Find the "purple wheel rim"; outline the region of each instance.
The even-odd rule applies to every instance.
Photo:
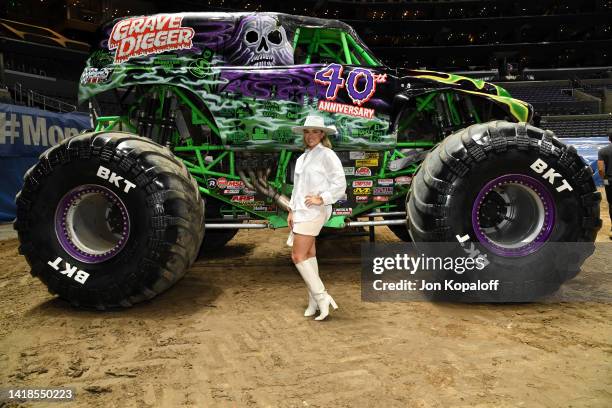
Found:
[[[472,224],[476,237],[485,248],[498,255],[508,257],[519,257],[528,255],[535,252],[541,248],[551,235],[555,221],[555,208],[553,198],[551,194],[543,183],[532,177],[521,174],[509,174],[496,178],[485,185],[479,192],[473,205],[471,214]],[[509,244],[504,244],[494,241],[484,228],[480,216],[489,194],[501,191],[506,188],[512,188],[523,191],[533,200],[533,204],[537,211],[538,222],[535,227],[523,234],[525,239]],[[521,214],[517,212],[515,218],[525,217],[531,214]]]
[[[61,246],[70,256],[84,263],[93,264],[104,262],[114,257],[126,246],[130,233],[130,221],[127,209],[122,200],[113,192],[107,188],[99,185],[82,185],[71,190],[63,196],[56,208],[55,217],[55,232]],[[109,214],[113,214],[112,220],[114,228],[110,226]]]

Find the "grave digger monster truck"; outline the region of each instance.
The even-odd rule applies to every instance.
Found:
[[[131,305],[161,293],[179,280],[198,255],[224,246],[240,228],[286,227],[288,197],[291,193],[294,163],[302,148],[301,137],[290,130],[310,113],[316,112],[339,130],[331,140],[348,176],[346,197],[333,205],[333,214],[326,227],[386,225],[403,241],[477,244],[504,283],[518,288],[554,275],[558,284],[574,276],[592,249],[599,223],[599,200],[590,169],[571,147],[566,146],[549,132],[531,126],[532,106],[513,98],[501,87],[485,82],[436,71],[391,69],[376,58],[351,27],[338,21],[273,13],[185,13],[119,18],[100,29],[100,38],[80,79],[79,101],[88,103],[96,129],[61,142],[41,155],[40,162],[27,171],[23,188],[16,198],[20,252],[27,258],[33,275],[39,277],[50,290],[75,305],[100,308]],[[586,243],[589,249],[558,251],[551,243]],[[525,301],[543,293],[530,291]],[[496,301],[512,300],[501,293]],[[374,212],[383,220],[371,221]],[[356,221],[369,215],[370,221]]]

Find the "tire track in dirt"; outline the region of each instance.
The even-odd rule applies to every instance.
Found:
[[[302,316],[307,300],[305,286],[289,259],[289,248],[285,247],[286,231],[267,232],[268,242],[261,242],[261,231],[241,231],[230,245],[210,258],[198,262],[174,288],[154,300],[124,311],[103,313],[76,310],[53,298],[37,280],[28,276],[26,263],[16,253],[16,241],[0,242],[0,254],[4,266],[0,270],[0,315],[0,383],[19,386],[32,385],[74,386],[78,391],[74,406],[93,407],[204,406],[363,407],[510,406],[609,406],[612,375],[610,305],[603,303],[559,303],[520,305],[462,305],[415,302],[361,302],[358,254],[364,237],[321,241],[318,255],[322,279],[340,306],[327,321],[317,322]],[[397,242],[384,229],[378,240]],[[597,259],[588,268],[604,267],[606,259]],[[337,262],[336,254],[346,257]]]

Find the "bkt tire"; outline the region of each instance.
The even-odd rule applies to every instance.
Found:
[[[225,246],[238,233],[239,229],[205,229],[204,239],[200,248],[199,257],[203,258],[214,253]],[[206,219],[204,224],[209,225],[213,223],[208,221],[208,219],[218,219],[214,222],[231,223],[241,223],[242,221],[229,220],[225,221],[217,221],[222,218],[221,210],[222,202],[212,197],[206,197],[205,209],[207,221]]]
[[[408,228],[407,224],[405,225],[388,225],[388,227],[394,234],[397,238],[405,242],[412,242]],[[405,211],[406,198],[399,198],[397,201],[398,206],[397,211]],[[399,217],[394,216],[390,217],[386,217],[385,220],[405,219],[405,217]]]
[[[194,261],[202,241],[204,209],[197,185],[184,166],[169,150],[147,139],[123,132],[104,132],[78,135],[42,153],[39,162],[25,173],[23,190],[16,197],[17,213],[15,224],[20,242],[19,252],[27,258],[33,276],[37,276],[51,292],[77,306],[98,308],[127,307],[160,294],[179,280]]]
[[[500,289],[496,291],[470,292],[474,300],[501,301],[530,301],[557,290],[560,284],[576,275],[585,259],[593,253],[595,236],[601,225],[599,214],[600,193],[596,191],[591,169],[571,146],[566,146],[549,131],[545,131],[523,123],[497,121],[472,126],[450,135],[428,155],[414,179],[407,204],[408,221],[410,233],[415,242],[454,242],[459,254],[473,256],[477,253],[490,262],[479,277],[500,280]],[[459,275],[450,273],[455,280],[470,281],[470,273]],[[458,295],[459,299],[470,300],[468,295]]]

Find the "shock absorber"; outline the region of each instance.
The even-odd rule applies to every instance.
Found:
[[[146,117],[145,133],[145,137],[152,138],[154,125],[155,125],[155,111],[157,106],[157,102],[158,98],[156,93],[153,93],[150,99],[149,98]]]
[[[442,136],[445,137],[452,132],[453,124],[452,125],[451,115],[446,99],[446,95],[442,91],[436,99],[436,109],[438,113],[438,121],[443,134]]]
[[[170,139],[173,131],[175,127],[176,107],[176,97],[170,91],[166,91],[162,108],[162,112],[159,131],[156,142],[169,147],[170,145]]]
[[[157,96],[154,92],[150,97],[146,98],[145,103],[144,109],[139,111],[138,116],[138,126],[137,128],[138,134],[144,137],[151,138],[154,121],[155,110],[157,103]]]
[[[144,136],[145,132],[145,122],[146,122],[145,118],[146,112],[143,110],[139,110],[138,113],[137,133],[137,134],[143,136]]]

